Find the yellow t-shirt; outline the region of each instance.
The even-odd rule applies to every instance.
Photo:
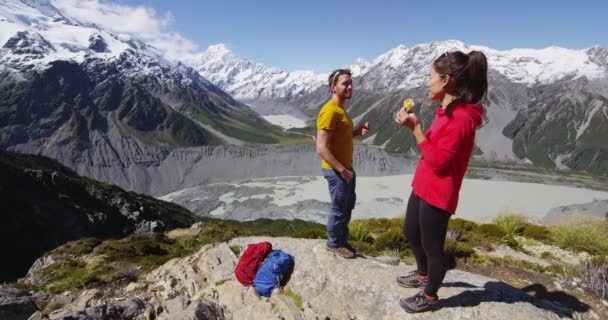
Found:
[[[339,162],[349,169],[353,167],[353,137],[352,133],[353,129],[353,124],[348,114],[345,110],[332,100],[329,100],[321,109],[317,118],[317,130],[327,130],[332,132],[332,138],[330,142],[329,149]],[[327,169],[333,169],[324,159],[322,162],[322,168]]]

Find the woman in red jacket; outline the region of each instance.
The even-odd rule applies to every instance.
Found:
[[[458,51],[445,53],[437,58],[432,65],[428,82],[428,98],[442,102],[429,129],[424,132],[416,114],[402,110],[396,116],[396,122],[412,130],[421,156],[412,183],[413,190],[408,201],[404,230],[415,256],[417,269],[408,275],[397,278],[398,284],[405,287],[423,287],[422,291],[411,297],[399,300],[401,307],[408,312],[420,312],[430,310],[437,301],[437,293],[446,273],[448,261],[444,254],[444,243],[450,216],[455,213],[462,181],[472,153],[476,128],[481,125],[483,109],[478,103],[485,97],[487,90],[487,61],[483,52],[473,51],[467,54]]]

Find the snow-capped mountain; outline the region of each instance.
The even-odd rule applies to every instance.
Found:
[[[394,126],[392,116],[405,95],[416,98],[421,116],[428,122],[432,119],[434,104],[426,101],[426,85],[429,69],[434,59],[447,51],[460,50],[464,52],[478,49],[487,55],[489,66],[490,88],[485,107],[485,124],[478,132],[476,144],[477,157],[495,161],[522,161],[550,167],[583,169],[602,175],[608,175],[608,152],[605,145],[593,137],[608,136],[608,49],[596,46],[585,50],[574,50],[562,48],[496,50],[488,47],[464,44],[460,41],[451,40],[419,44],[411,47],[399,46],[369,62],[360,60],[350,67],[354,70],[355,94],[348,107],[349,111],[355,122],[369,122],[376,131],[363,142],[377,145],[394,152],[416,153],[416,149],[411,137]],[[274,108],[275,115],[295,109],[310,120],[314,119],[319,108],[329,97],[323,75],[307,83],[305,78],[299,80],[300,94],[284,94],[282,81],[273,82],[271,77],[266,77],[264,82],[254,83],[246,75],[261,75],[270,70],[289,78],[288,73],[265,67],[237,57],[223,46],[211,48],[222,53],[209,55],[205,69],[196,69],[222,88],[230,88],[232,94],[260,107],[272,103],[291,108]],[[240,89],[255,90],[257,96]],[[214,75],[224,80],[216,82]]]
[[[304,70],[289,72],[273,67],[268,67],[237,56],[223,44],[211,45],[204,53],[187,58],[184,63],[190,65],[202,75],[213,83],[232,95],[237,99],[247,101],[266,100],[287,100],[296,99],[326,84],[328,73],[317,74],[312,71]],[[370,63],[362,59],[358,59],[354,64],[350,66],[355,76],[363,74]]]
[[[325,81],[326,74],[316,74],[311,71],[300,71],[288,72],[269,67],[238,57],[223,44],[218,44],[209,47],[206,51],[198,55],[190,57],[184,62],[190,65],[202,75],[218,86],[238,99],[244,100],[267,99],[296,98],[315,89]]]
[[[428,75],[428,70],[434,59],[446,52],[459,50],[465,52],[476,50],[484,52],[488,59],[489,68],[504,76],[511,81],[529,86],[550,84],[565,78],[572,79],[583,77],[590,79],[597,79],[605,77],[608,73],[606,53],[598,47],[584,50],[574,50],[557,47],[551,47],[543,49],[515,49],[502,51],[483,46],[467,45],[460,41],[440,41],[416,45],[412,47],[400,46],[389,51],[373,60],[362,77],[366,80],[361,83],[365,89],[410,89],[424,85]]]
[[[236,100],[204,78],[197,72],[181,63],[166,60],[158,50],[130,35],[116,34],[65,16],[48,1],[36,1],[0,0],[0,130],[0,148],[49,156],[80,172],[95,166],[115,168],[111,175],[124,178],[127,174],[122,170],[134,162],[152,163],[166,151],[159,151],[161,147],[194,146],[222,144],[277,143],[286,133],[264,120],[246,105]],[[100,179],[114,181],[112,176],[95,176]]]
[[[514,83],[520,83],[528,86],[549,84],[564,78],[573,79],[584,77],[591,79],[604,78],[608,72],[608,49],[599,47],[582,50],[574,50],[557,47],[551,47],[543,49],[514,49],[502,51],[483,46],[467,45],[460,41],[450,40],[420,44],[410,47],[402,45],[388,51],[370,62],[360,59],[350,66],[355,77],[365,78],[361,83],[363,89],[378,90],[411,89],[424,85],[428,74],[428,69],[434,59],[447,51],[459,50],[466,52],[473,50],[483,51],[488,57],[490,67]],[[300,71],[288,72],[272,67],[267,67],[237,56],[223,44],[208,47],[207,51],[197,56],[191,57],[184,62],[190,65],[213,83],[237,98],[243,100],[287,100],[296,99],[326,84],[327,73],[317,74],[310,71]]]

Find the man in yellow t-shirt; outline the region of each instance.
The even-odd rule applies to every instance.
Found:
[[[317,120],[316,150],[322,159],[322,169],[324,177],[328,182],[331,204],[327,222],[327,230],[328,236],[327,249],[345,258],[355,258],[355,251],[347,242],[349,233],[348,226],[356,199],[355,189],[356,177],[353,167],[353,137],[366,135],[369,131],[369,127],[365,125],[353,130],[353,124],[345,108],[346,101],[352,97],[352,86],[351,71],[347,69],[336,69],[329,75],[328,84],[332,94],[331,99],[321,108]]]

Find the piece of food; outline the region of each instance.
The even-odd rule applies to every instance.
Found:
[[[407,112],[411,112],[411,111],[415,104],[413,100],[410,98],[406,98],[403,102],[403,109]]]
[[[369,123],[367,122],[365,122],[364,126],[365,128],[369,128]]]

